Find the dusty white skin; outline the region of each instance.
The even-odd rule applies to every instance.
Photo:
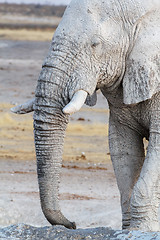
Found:
[[[111,156],[121,196],[122,216],[122,228],[139,229],[147,231],[159,231],[158,212],[160,188],[160,90],[160,5],[159,0],[81,0],[72,0],[66,11],[60,24],[53,38],[49,53],[43,65],[39,78],[36,91],[34,117],[35,141],[37,160],[37,167],[42,209],[46,217],[51,224],[61,224],[69,228],[75,228],[75,224],[68,221],[62,214],[59,207],[58,193],[64,134],[68,118],[63,109],[67,109],[67,113],[72,113],[79,109],[85,100],[80,98],[81,104],[79,104],[79,97],[75,99],[75,93],[80,90],[88,93],[86,103],[93,106],[96,102],[96,89],[99,88],[107,99],[110,107],[110,119],[109,136]],[[144,153],[143,138],[150,140],[146,157]],[[68,104],[70,101],[75,104]]]

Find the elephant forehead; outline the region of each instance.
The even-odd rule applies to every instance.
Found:
[[[80,0],[82,1],[76,0],[72,0],[70,4],[65,12],[62,20],[56,32],[59,33],[65,33],[73,35],[76,34],[77,36],[79,31],[81,33],[80,34],[87,32],[89,35],[94,29],[94,32],[100,28],[100,24],[105,18],[105,20],[110,19],[111,11],[106,11],[107,7],[106,6],[106,1],[98,1],[92,0],[94,1],[84,0]]]
[[[98,0],[100,1],[94,0],[80,0],[82,1],[76,0],[72,0],[69,6],[69,9],[73,9],[77,12],[84,13],[86,12],[91,14],[94,13],[101,13],[101,12],[104,8],[105,7],[107,2],[112,2],[112,0],[108,1]]]

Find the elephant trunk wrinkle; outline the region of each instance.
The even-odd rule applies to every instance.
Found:
[[[51,46],[50,51],[47,57],[44,62],[43,66],[54,67],[55,67],[58,65],[67,67],[68,73],[73,71],[76,67],[80,65],[84,66],[88,65],[83,63],[86,61],[86,54],[83,54],[84,50],[83,50],[82,46],[77,46],[76,42],[74,45],[74,39],[72,43],[71,40],[66,41],[66,45],[65,42],[65,38],[61,39],[58,39],[58,41],[53,41]],[[83,57],[84,55],[85,57],[85,58]]]
[[[84,90],[86,92],[90,92],[91,95],[94,91],[96,87],[90,86],[88,78],[86,81],[86,76],[89,74],[86,74],[80,75],[77,70],[71,74],[69,76],[64,70],[59,67],[54,67],[44,66],[39,77],[38,84],[36,90],[36,92],[35,109],[43,111],[45,115],[46,109],[47,106],[47,112],[53,114],[54,110],[56,110],[57,106],[62,110],[71,100],[76,92],[80,90]]]
[[[68,72],[61,68],[55,65],[51,66],[53,65],[48,65],[44,64],[42,69],[45,68],[52,68],[50,69],[55,70],[56,73],[57,71],[60,72],[69,78],[71,77]],[[55,83],[51,81],[51,83],[55,84]],[[65,65],[66,67],[66,62]]]
[[[37,161],[37,168],[38,178],[40,193],[41,204],[43,212],[49,222],[53,225],[63,225],[69,228],[75,228],[75,224],[67,220],[63,215],[60,210],[59,201],[59,186],[60,172],[62,164],[62,156],[65,132],[67,124],[67,120],[63,121],[59,118],[57,119],[55,114],[53,123],[46,123],[48,122],[43,123],[43,113],[39,111],[35,110],[34,121],[34,126],[35,142]],[[41,120],[37,121],[36,118],[36,113]],[[60,113],[61,118],[68,118]],[[57,111],[62,112],[58,108]]]

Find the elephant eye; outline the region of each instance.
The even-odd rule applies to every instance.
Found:
[[[93,38],[91,42],[91,47],[94,48],[95,48],[100,44],[100,40],[97,38]]]

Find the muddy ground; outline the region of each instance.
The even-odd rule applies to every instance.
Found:
[[[49,42],[29,41],[13,41],[4,39],[0,41],[0,187],[0,226],[19,223],[31,224],[35,226],[44,226],[48,224],[41,211],[39,199],[36,170],[36,164],[33,137],[32,114],[20,116],[16,116],[9,111],[10,107],[14,104],[23,102],[33,97],[36,84],[43,60],[49,48]],[[107,102],[99,92],[97,105],[92,109],[88,107],[84,106],[80,112],[71,116],[71,120],[67,130],[63,159],[62,178],[60,188],[60,202],[63,213],[72,221],[77,222],[77,227],[84,228],[102,226],[109,226],[115,229],[120,229],[121,225],[121,217],[119,199],[119,194],[110,160],[107,137],[108,133],[108,118],[109,112],[107,106]]]

